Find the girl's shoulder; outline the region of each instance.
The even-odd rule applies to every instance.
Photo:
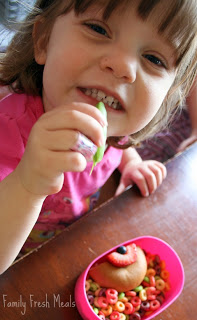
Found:
[[[41,98],[37,96],[33,96],[25,94],[10,93],[0,101],[0,117],[6,117],[10,119],[19,119],[23,116],[30,115],[28,116],[33,116],[37,118],[43,113],[43,106]]]

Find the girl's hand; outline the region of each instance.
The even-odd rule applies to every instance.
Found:
[[[145,161],[142,161],[138,163],[134,163],[131,161],[127,162],[122,170],[121,180],[116,192],[116,196],[120,194],[124,191],[127,186],[131,185],[136,184],[140,190],[141,194],[146,197],[148,196],[156,190],[166,176],[167,173],[166,168],[163,164],[157,161],[153,160],[149,160]]]
[[[23,185],[28,191],[34,194],[45,195],[56,193],[61,190],[64,179],[63,173],[70,171],[80,172],[84,170],[87,164],[87,160],[80,152],[72,150],[76,144],[79,137],[79,132],[88,138],[93,145],[100,146],[104,144],[103,128],[106,124],[106,121],[99,110],[90,105],[83,103],[73,103],[73,104],[56,108],[43,114],[32,128],[23,157],[16,170]]]

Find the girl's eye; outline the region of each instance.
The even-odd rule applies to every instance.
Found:
[[[108,36],[108,35],[105,29],[99,25],[96,24],[86,23],[86,27],[87,26],[94,31],[102,35],[107,36]]]
[[[150,54],[147,54],[143,56],[150,61],[152,63],[161,67],[167,68],[166,67],[166,66],[164,62],[160,59],[155,56]]]

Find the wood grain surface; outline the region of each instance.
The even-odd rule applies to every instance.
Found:
[[[185,284],[182,294],[169,308],[155,318],[157,320],[180,320],[196,319],[197,315],[197,194],[197,142],[193,146],[167,164],[168,174],[164,182],[154,194],[147,198],[141,197],[137,188],[133,188],[102,205],[70,226],[59,235],[32,253],[12,265],[0,278],[0,320],[7,320],[25,319],[32,320],[74,320],[82,320],[75,306],[74,295],[74,289],[77,278],[93,259],[110,248],[124,241],[143,235],[151,235],[162,238],[174,248],[182,260],[185,272]]]

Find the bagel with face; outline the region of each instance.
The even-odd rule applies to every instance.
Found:
[[[102,287],[115,289],[119,292],[125,292],[133,289],[140,285],[144,278],[146,274],[147,270],[147,264],[145,255],[142,249],[134,244],[132,244],[125,247],[127,251],[122,253],[116,251],[107,255],[106,261],[92,267],[89,271],[90,277]],[[118,249],[123,247],[118,247]]]

